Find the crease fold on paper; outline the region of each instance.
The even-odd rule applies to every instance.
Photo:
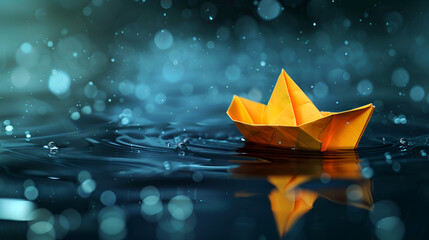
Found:
[[[356,149],[365,129],[374,110],[374,106],[369,104],[343,112],[327,112],[319,111],[313,103],[283,69],[273,90],[270,100],[267,105],[259,103],[234,95],[233,99],[227,111],[228,116],[233,120],[236,126],[247,140],[251,142],[285,148],[292,148],[300,150],[308,150],[321,151],[343,149]]]

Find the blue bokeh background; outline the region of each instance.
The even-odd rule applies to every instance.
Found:
[[[0,2],[0,102],[3,120],[13,119],[13,125],[39,125],[47,116],[74,121],[82,121],[82,116],[97,116],[124,125],[160,122],[184,122],[225,123],[229,121],[225,113],[233,94],[266,103],[283,67],[322,111],[340,111],[372,102],[376,107],[375,117],[382,118],[385,124],[406,124],[415,119],[423,119],[428,110],[429,99],[427,82],[429,61],[428,28],[429,14],[427,1],[382,1],[298,0],[227,1],[115,0],[96,0],[4,1]]]

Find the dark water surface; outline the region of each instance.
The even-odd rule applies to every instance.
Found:
[[[122,126],[92,117],[83,121],[91,127],[74,125],[67,121],[30,128],[31,138],[13,137],[22,135],[2,135],[0,145],[0,239],[206,239],[426,239],[429,235],[426,220],[429,209],[428,167],[429,137],[424,136],[427,131],[426,127],[413,126],[414,131],[420,132],[421,137],[408,137],[401,132],[409,132],[398,126],[383,125],[377,118],[372,120],[356,152],[311,153],[267,148],[246,143],[233,124],[187,124],[165,123],[136,126]]]

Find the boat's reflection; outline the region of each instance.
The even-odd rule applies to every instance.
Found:
[[[280,237],[286,235],[296,221],[309,211],[318,197],[320,196],[335,202],[349,205],[370,210],[372,208],[373,202],[371,191],[371,181],[362,176],[357,152],[353,151],[329,153],[319,153],[290,151],[271,149],[269,151],[248,147],[241,149],[242,153],[252,158],[250,161],[239,161],[239,167],[231,170],[235,176],[257,176],[266,178],[274,187],[268,197],[271,204],[271,209],[276,222]]]

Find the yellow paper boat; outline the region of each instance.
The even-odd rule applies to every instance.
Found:
[[[313,103],[288,75],[283,69],[267,105],[259,103],[240,97],[234,95],[233,100],[227,111],[228,114],[247,141],[279,147],[292,148],[299,150],[310,150],[321,151],[341,149],[356,149],[362,135],[374,110],[374,106],[370,104],[343,112],[336,113],[319,111]]]

